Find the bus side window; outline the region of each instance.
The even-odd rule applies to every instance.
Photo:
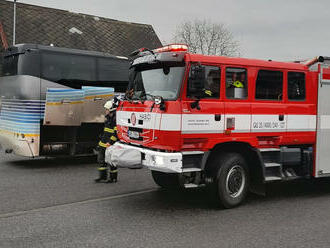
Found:
[[[297,101],[305,100],[305,73],[299,72],[288,72],[288,99],[290,100]]]
[[[128,74],[120,73],[123,71],[127,71],[129,66],[129,65],[126,60],[122,60],[105,58],[97,58],[98,66],[98,71],[97,80],[101,81],[102,82],[106,82],[110,80],[108,79],[112,79],[109,81],[128,81]]]
[[[279,71],[261,70],[260,70],[257,77],[256,84],[256,92],[255,97],[256,99],[267,100],[276,100],[278,101],[282,100],[283,96],[283,72]]]
[[[243,68],[226,68],[226,97],[228,98],[241,99],[246,99],[248,94],[247,90],[248,90],[247,74],[247,70]]]
[[[90,81],[96,81],[96,60],[92,56],[74,55],[70,54],[48,53],[42,53],[42,77],[49,80],[56,81],[64,80],[69,81],[73,80]]]

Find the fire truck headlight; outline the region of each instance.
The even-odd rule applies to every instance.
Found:
[[[160,156],[154,155],[153,156],[152,154],[151,159],[155,165],[156,164],[163,165],[164,163],[164,158]]]
[[[158,96],[156,97],[155,97],[154,101],[156,105],[160,105],[162,102],[162,98]]]

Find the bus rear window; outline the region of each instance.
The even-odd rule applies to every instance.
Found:
[[[10,76],[17,75],[18,61],[18,55],[10,55],[12,56],[7,56],[3,58],[3,63],[2,76]]]

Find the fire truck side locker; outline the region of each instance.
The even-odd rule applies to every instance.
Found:
[[[316,139],[316,164],[315,177],[330,176],[330,122],[330,98],[329,100],[330,92],[330,66],[326,64],[320,64],[319,67],[320,70],[318,88],[317,122]]]

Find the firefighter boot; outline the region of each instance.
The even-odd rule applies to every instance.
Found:
[[[117,181],[118,171],[116,166],[111,165],[110,168],[110,176],[109,181],[112,183],[116,183]]]
[[[103,166],[102,166],[98,168],[99,172],[99,178],[95,179],[95,181],[96,183],[101,182],[103,182],[107,180],[107,168]]]

